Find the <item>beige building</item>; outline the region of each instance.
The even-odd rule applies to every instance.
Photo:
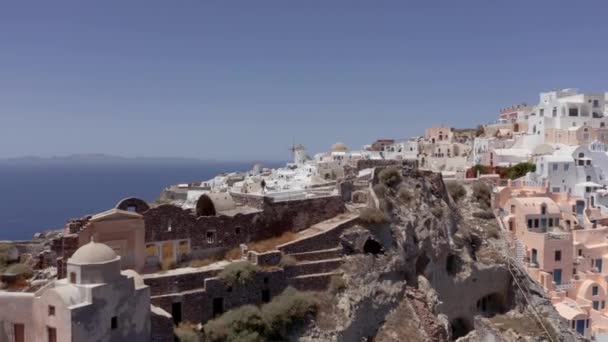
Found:
[[[0,292],[0,341],[14,342],[121,341],[150,341],[150,292],[137,273],[131,270],[121,271],[121,259],[109,246],[91,241],[77,250],[67,263],[68,278],[51,282],[34,293],[22,293]]]

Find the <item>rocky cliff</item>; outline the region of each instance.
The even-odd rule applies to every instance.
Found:
[[[294,341],[538,341],[580,341],[584,340],[567,326],[554,309],[540,287],[509,258],[507,245],[497,224],[488,207],[490,192],[483,185],[450,186],[449,192],[440,175],[422,171],[405,171],[397,173],[389,169],[376,173],[369,194],[371,208],[361,212],[361,225],[345,232],[341,239],[347,253],[342,269],[343,277],[322,299],[323,304],[315,320],[295,337]]]

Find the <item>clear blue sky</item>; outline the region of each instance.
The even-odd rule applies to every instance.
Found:
[[[286,159],[293,138],[315,152],[323,150],[339,140],[354,148],[382,137],[402,138],[420,134],[427,125],[445,124],[463,127],[492,120],[500,107],[523,101],[535,102],[539,91],[560,87],[577,87],[585,91],[608,91],[608,13],[606,1],[446,1],[343,1],[339,0],[275,1],[179,1],[131,0],[75,1],[5,1],[0,6],[0,157],[81,153],[104,153],[128,156],[173,156],[232,159]]]

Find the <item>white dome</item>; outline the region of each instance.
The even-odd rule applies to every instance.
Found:
[[[68,261],[68,262],[80,264],[88,264],[103,263],[116,260],[118,257],[117,255],[111,248],[104,244],[91,241],[78,249],[72,256]]]

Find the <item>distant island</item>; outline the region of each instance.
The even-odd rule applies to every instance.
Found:
[[[19,165],[54,164],[58,165],[73,164],[160,164],[164,163],[179,164],[224,164],[249,162],[253,163],[255,161],[231,160],[207,159],[203,159],[180,157],[128,157],[97,153],[91,153],[89,154],[73,154],[47,157],[35,156],[29,156],[5,158],[0,158],[0,165]],[[261,162],[274,164],[278,161],[262,161]]]

